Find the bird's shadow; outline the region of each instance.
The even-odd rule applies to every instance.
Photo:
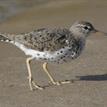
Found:
[[[64,80],[66,81],[70,81],[70,83],[75,83],[75,81],[107,81],[107,74],[103,74],[101,75],[92,75],[80,76],[76,76],[76,79]],[[49,84],[42,87],[45,88],[43,89],[47,88],[51,86],[55,86],[56,85]]]
[[[64,81],[70,81],[70,83],[75,83],[77,81],[107,81],[107,74],[104,74],[100,75],[92,75],[80,76],[76,76],[76,79],[72,79],[66,80]],[[49,85],[44,86],[44,88],[52,86],[52,83],[51,85],[47,84]]]
[[[79,79],[77,80],[84,81],[107,81],[107,74],[102,74],[104,75],[92,75],[80,76],[75,76]]]

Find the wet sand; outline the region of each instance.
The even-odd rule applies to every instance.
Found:
[[[107,105],[107,37],[102,34],[91,35],[87,40],[87,43],[84,51],[80,57],[73,61],[69,63],[61,65],[55,65],[49,64],[49,68],[51,72],[54,76],[56,80],[64,80],[68,79],[71,80],[75,80],[74,83],[64,85],[60,86],[52,86],[46,87],[44,91],[36,90],[34,92],[30,92],[27,77],[28,76],[25,62],[26,58],[23,52],[18,49],[10,44],[6,43],[0,43],[0,82],[0,107],[106,107]],[[0,26],[0,31],[10,33],[17,33],[28,32],[34,29],[42,27],[70,27],[75,20],[87,20],[93,23],[97,29],[107,32],[107,11],[106,13],[107,7],[107,1],[103,0],[102,1],[98,0],[88,2],[88,0],[77,0],[73,2],[69,0],[65,1],[63,0],[59,0],[56,5],[56,2],[52,2],[38,7],[33,7],[24,12],[10,18],[4,22]],[[47,86],[49,80],[46,75],[43,71],[41,67],[42,63],[33,60],[32,64],[32,68],[34,79],[42,86]]]

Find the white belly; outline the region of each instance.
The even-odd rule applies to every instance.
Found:
[[[76,53],[71,51],[69,51],[70,47],[63,48],[58,50],[59,51],[51,52],[47,51],[41,52],[37,50],[31,49],[24,46],[24,45],[17,42],[15,42],[15,46],[16,46],[22,50],[25,54],[35,58],[37,60],[44,60],[42,61],[46,60],[44,61],[56,62],[61,63],[65,61],[63,60],[68,60],[73,58],[74,57]]]

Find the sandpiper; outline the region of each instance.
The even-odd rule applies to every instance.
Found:
[[[33,86],[37,88],[38,89],[43,90],[44,88],[40,86],[35,82],[33,80],[33,76],[32,76],[30,64],[33,59],[44,62],[43,63],[43,68],[45,72],[48,76],[53,85],[57,85],[69,83],[72,81],[64,81],[60,82],[55,80],[49,72],[47,66],[48,62],[49,64],[50,62],[59,64],[60,63],[64,63],[72,60],[78,57],[81,53],[84,48],[86,42],[86,38],[92,33],[98,32],[93,26],[91,23],[84,21],[77,21],[69,28],[71,29],[61,28],[56,28],[52,29],[44,28],[32,31],[32,32],[21,34],[16,35],[12,34],[0,34],[0,41],[3,41],[11,43],[16,46],[20,49],[25,53],[25,55],[29,56],[26,60],[27,67],[28,71],[28,76],[30,89],[32,90],[34,89]]]

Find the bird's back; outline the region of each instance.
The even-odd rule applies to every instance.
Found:
[[[15,36],[15,41],[19,42],[25,45],[25,46],[30,48],[33,49],[40,51],[56,51],[69,45],[71,45],[71,42],[75,41],[74,40],[74,38],[71,33],[68,29],[50,29],[42,28],[44,29],[40,29],[32,31],[32,32],[21,35],[19,35]],[[69,40],[70,42],[68,45]]]

